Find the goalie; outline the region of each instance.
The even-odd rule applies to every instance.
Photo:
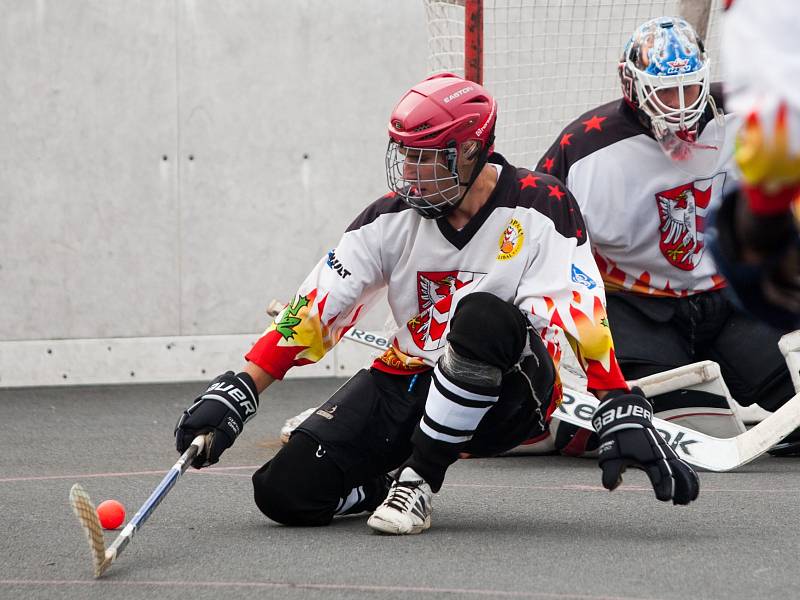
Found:
[[[709,61],[700,38],[687,22],[674,16],[649,20],[636,29],[626,46],[618,68],[624,97],[589,111],[567,126],[541,159],[537,168],[561,179],[573,193],[584,215],[594,254],[607,291],[608,314],[622,371],[629,381],[702,360],[716,361],[734,398],[743,405],[756,404],[772,412],[794,395],[790,374],[778,347],[781,332],[755,319],[730,302],[723,289],[727,284],[706,247],[705,231],[708,218],[725,194],[736,188],[737,175],[733,158],[737,119],[724,113],[719,86],[709,84]],[[688,420],[686,425],[719,437],[731,437],[739,432],[725,397],[689,390],[679,390],[651,398],[657,415],[663,418]],[[560,430],[557,447],[575,454],[592,447],[586,436],[574,439]]]
[[[252,476],[256,504],[270,519],[290,525],[326,525],[337,515],[374,510],[367,524],[376,531],[394,534],[418,533],[430,527],[432,495],[441,488],[447,468],[464,452],[482,456],[500,453],[543,431],[562,393],[554,364],[561,356],[556,334],[561,331],[574,341],[586,370],[589,388],[603,401],[594,416],[601,440],[599,456],[603,485],[614,490],[628,465],[646,470],[658,499],[686,505],[699,495],[699,478],[653,430],[649,401],[628,387],[617,365],[605,312],[603,286],[588,246],[584,222],[572,196],[555,177],[514,167],[493,150],[497,103],[482,86],[448,74],[431,77],[408,90],[390,116],[386,169],[391,192],[367,207],[351,224],[336,247],[315,266],[297,293],[247,355],[243,372],[221,374],[181,417],[175,431],[178,451],[183,451],[198,433],[214,433],[209,449],[193,465],[199,468],[215,463],[257,410],[259,394],[293,367],[318,361],[354,324],[384,286],[395,321],[400,324],[389,349],[367,370],[360,371],[296,429],[286,446]]]

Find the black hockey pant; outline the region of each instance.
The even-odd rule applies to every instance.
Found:
[[[528,337],[526,318],[513,306],[485,292],[467,295],[456,307],[447,340],[461,356],[496,366],[504,373],[497,400],[485,414],[474,431],[467,440],[454,443],[431,437],[419,429],[433,375],[431,370],[417,375],[393,375],[374,369],[360,371],[297,429],[286,446],[253,475],[255,502],[262,512],[275,521],[291,525],[325,525],[344,511],[373,510],[386,495],[385,473],[405,464],[413,467],[438,491],[446,470],[463,451],[475,456],[492,456],[510,449],[542,432],[553,389],[555,372],[552,361],[538,336]],[[529,342],[534,353],[523,361],[520,370],[514,368]],[[434,423],[440,430],[447,427]]]
[[[635,379],[702,360],[712,360],[719,363],[723,377],[733,397],[742,405],[757,404],[770,411],[775,410],[795,394],[786,363],[778,347],[781,332],[751,317],[732,305],[722,291],[701,293],[683,298],[657,298],[619,292],[607,294],[607,312],[615,344],[616,355],[626,380]],[[657,411],[679,408],[694,401],[682,390],[652,398]],[[700,403],[709,402],[708,398],[703,398]]]

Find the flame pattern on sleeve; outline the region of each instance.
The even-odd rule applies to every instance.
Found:
[[[317,301],[318,290],[316,288],[305,294],[298,294],[277,316],[245,358],[261,367],[276,379],[282,379],[291,367],[315,363],[322,359],[325,355],[355,323],[364,305],[360,303],[343,323],[339,322],[338,315],[330,316],[324,322],[321,316],[325,310],[327,294]]]
[[[601,298],[594,294],[583,294],[573,290],[569,296],[559,300],[545,295],[540,301],[533,303],[532,311],[539,326],[540,335],[549,354],[558,369],[562,358],[562,351],[559,341],[558,332],[563,331],[576,357],[587,375],[588,381],[587,388],[592,390],[627,389],[627,385],[616,360],[612,336],[609,326],[605,307]]]

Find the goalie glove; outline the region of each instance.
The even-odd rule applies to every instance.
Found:
[[[183,453],[197,435],[212,433],[212,438],[205,451],[194,459],[191,465],[197,469],[217,463],[223,451],[230,447],[241,432],[244,424],[255,415],[258,407],[258,394],[256,386],[250,375],[244,372],[235,375],[231,370],[213,380],[206,391],[181,415],[175,428],[176,447],[179,453]]]
[[[646,472],[653,487],[657,499],[683,505],[688,504],[697,498],[699,493],[699,478],[693,469],[676,455],[651,424],[652,407],[638,388],[634,388],[631,393],[620,391],[611,391],[597,409],[593,418],[593,425],[599,436],[599,465],[602,470],[602,483],[607,490],[614,490],[622,481],[622,474],[629,467],[640,468]]]

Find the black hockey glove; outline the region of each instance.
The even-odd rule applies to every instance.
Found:
[[[651,424],[652,407],[637,387],[630,393],[611,391],[598,408],[593,418],[593,425],[599,436],[599,465],[602,470],[602,482],[605,489],[614,490],[622,481],[622,473],[630,466],[644,470],[648,476],[658,499],[684,505],[696,499],[699,493],[699,478],[693,469],[676,455]]]
[[[254,416],[258,407],[258,395],[256,386],[250,375],[244,372],[235,375],[229,370],[212,381],[206,391],[181,415],[175,429],[176,447],[179,453],[183,453],[197,435],[212,432],[212,439],[208,447],[194,459],[191,465],[197,469],[217,463],[223,451],[230,447],[242,430],[244,423]]]

